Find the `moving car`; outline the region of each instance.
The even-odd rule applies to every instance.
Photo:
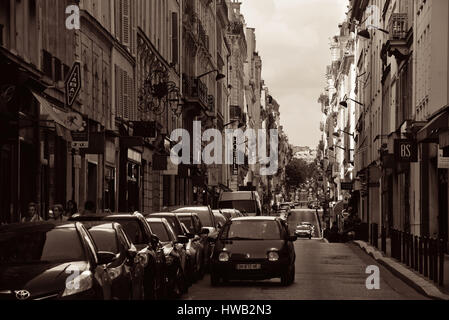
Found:
[[[314,226],[310,224],[298,224],[295,231],[295,235],[299,237],[305,237],[307,238],[312,239],[314,232]]]
[[[257,191],[238,191],[236,192],[223,192],[220,196],[218,207],[221,209],[237,209],[242,213],[249,216],[261,216],[263,215],[260,197]]]
[[[107,300],[111,299],[111,291],[112,281],[104,266],[112,262],[113,258],[109,253],[99,252],[91,236],[81,223],[66,223],[39,222],[35,223],[14,224],[0,227],[0,300],[43,300],[50,299]]]
[[[282,285],[289,285],[294,282],[295,274],[295,261],[296,257],[294,249],[293,242],[298,238],[295,236],[290,236],[287,225],[282,219],[274,217],[244,217],[234,219],[225,225],[218,238],[212,255],[211,268],[211,285],[215,286],[219,285],[221,280],[225,282],[229,280],[262,280],[280,277]]]
[[[144,276],[145,298],[156,300],[163,292],[163,287],[165,284],[164,263],[165,265],[164,255],[160,246],[158,237],[153,233],[143,215],[139,213],[130,214],[101,215],[97,214],[78,216],[70,219],[71,221],[88,222],[96,221],[109,222],[116,222],[121,224],[130,241],[137,248],[141,262],[145,269]]]
[[[143,300],[144,296],[144,266],[141,264],[136,247],[131,243],[121,225],[116,223],[93,222],[85,225],[93,239],[99,251],[103,252],[107,252],[111,254],[112,261],[106,267],[108,273],[112,281],[112,299],[117,300]]]
[[[179,298],[182,294],[185,283],[184,273],[182,267],[181,256],[183,247],[178,245],[179,244],[184,245],[188,240],[184,237],[177,238],[171,226],[165,218],[147,218],[148,223],[152,229],[159,238],[162,244],[163,251],[167,265],[167,285],[164,297],[173,298]]]

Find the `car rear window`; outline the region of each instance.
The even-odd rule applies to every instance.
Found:
[[[138,245],[141,244],[145,244],[148,242],[140,224],[139,221],[135,220],[117,220],[117,222],[121,224],[126,233],[126,234],[131,242]]]
[[[179,209],[174,212],[181,213],[196,213],[198,216],[201,222],[203,227],[215,227],[210,213],[208,209],[188,208],[186,209]]]
[[[255,201],[253,200],[236,200],[232,201],[221,201],[218,206],[222,209],[236,209],[240,211],[240,212],[251,213],[255,213],[256,211]]]
[[[114,230],[109,230],[96,229],[92,230],[88,230],[94,240],[95,243],[97,247],[98,251],[102,251],[111,252],[115,254],[117,254],[119,251],[118,247],[116,234]]]
[[[188,217],[178,217],[182,224],[183,223],[188,228],[189,232],[194,234],[195,233],[195,229],[193,223],[192,218],[187,216]]]
[[[227,226],[224,231],[221,237],[222,239],[261,240],[281,240],[281,234],[280,230],[279,225],[276,221],[233,221],[232,224]]]
[[[170,241],[170,239],[166,229],[162,222],[150,222],[149,224],[153,231],[162,242],[166,242]]]
[[[61,229],[56,229],[16,233],[5,233],[0,236],[0,264],[19,263],[41,263],[80,261],[85,261],[86,257],[79,235],[75,228],[63,228]]]

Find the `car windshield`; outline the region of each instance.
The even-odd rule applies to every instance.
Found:
[[[190,233],[195,233],[195,229],[193,225],[192,218],[187,216],[188,217],[179,217],[180,221],[186,226]]]
[[[100,229],[96,229],[92,230],[92,228],[89,232],[94,240],[95,243],[98,249],[98,251],[102,251],[109,252],[116,254],[119,252],[117,243],[117,239],[115,231],[111,229],[112,230]]]
[[[40,230],[34,230],[18,233],[11,233],[7,232],[0,235],[0,264],[16,264],[39,263],[51,263],[55,262],[60,263],[74,261],[82,261],[86,260],[85,253],[79,236],[75,228],[60,228],[62,229]]]
[[[170,241],[169,235],[168,235],[166,230],[162,222],[151,222],[149,223],[152,230],[160,240],[162,242],[166,242]]]
[[[223,209],[236,209],[240,211],[241,212],[254,213],[256,212],[255,201],[253,200],[236,200],[232,201],[221,201],[220,204],[220,208]]]
[[[127,221],[123,220],[119,220],[121,221],[116,221],[121,224],[126,233],[126,234],[131,242],[131,243],[139,245],[141,244],[145,244],[147,243],[146,238],[138,221],[136,220],[129,220]]]
[[[276,221],[265,221],[233,221],[232,224],[227,226],[222,234],[221,239],[238,240],[281,240],[281,235],[279,226]]]

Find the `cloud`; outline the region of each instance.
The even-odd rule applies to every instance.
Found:
[[[262,58],[263,64],[263,78],[271,93],[281,105],[281,122],[292,144],[304,146],[317,147],[320,138],[319,123],[321,119],[321,110],[317,100],[325,85],[325,69],[330,62],[329,39],[338,33],[338,24],[344,20],[344,14],[347,10],[348,0],[242,0],[242,12],[248,27],[256,28],[257,49]]]

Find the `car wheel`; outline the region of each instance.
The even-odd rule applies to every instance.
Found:
[[[284,286],[289,286],[292,282],[292,267],[287,267],[289,268],[285,270],[281,276],[281,284]]]
[[[215,287],[219,286],[220,282],[220,276],[214,272],[211,272],[210,275],[211,284],[214,288]]]

